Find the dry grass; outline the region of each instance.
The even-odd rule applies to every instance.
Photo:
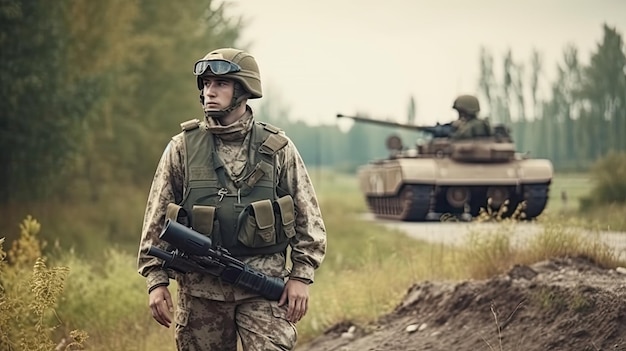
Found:
[[[37,237],[41,224],[29,217],[20,224],[21,232],[18,240],[14,241],[8,254],[3,251],[2,246],[4,239],[0,239],[0,258],[2,262],[0,269],[0,344],[1,350],[28,351],[71,350],[82,349],[83,344],[87,337],[85,332],[78,330],[72,330],[64,343],[60,344],[53,340],[53,332],[60,324],[55,309],[64,289],[66,279],[69,271],[67,267],[48,267],[45,258],[41,256],[41,243]],[[4,262],[5,256],[9,258],[8,264]]]

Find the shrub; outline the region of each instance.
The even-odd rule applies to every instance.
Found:
[[[59,325],[56,319],[55,306],[62,293],[69,270],[67,267],[47,267],[46,258],[41,256],[41,248],[42,244],[37,237],[40,227],[39,223],[29,216],[20,225],[21,232],[19,240],[14,241],[9,253],[4,252],[2,246],[4,238],[0,239],[0,349],[5,350],[17,351],[72,350],[81,349],[84,341],[87,337],[86,333],[76,330],[70,332],[68,341],[56,344],[52,339],[52,332]]]
[[[58,312],[67,325],[68,330],[74,325],[81,325],[90,333],[90,340],[96,345],[111,343],[112,334],[117,336],[115,342],[124,342],[126,347],[136,341],[136,336],[145,326],[145,318],[150,316],[149,309],[147,305],[148,297],[145,285],[145,280],[136,272],[136,257],[118,250],[106,249],[104,255],[104,259],[100,259],[89,261],[79,258],[72,252],[63,252],[59,260],[71,270],[66,292],[59,303]],[[128,333],[120,333],[120,329],[124,330]],[[148,319],[147,322],[157,324]],[[130,333],[133,329],[136,333]]]
[[[581,199],[581,210],[587,210],[597,205],[614,204],[626,204],[626,152],[616,153],[618,152],[610,152],[604,157],[600,159],[592,166],[590,174],[593,184],[593,188],[590,195]]]

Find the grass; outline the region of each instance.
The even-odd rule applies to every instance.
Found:
[[[466,272],[465,278],[484,279],[504,273],[516,264],[529,265],[544,260],[557,257],[585,257],[590,259],[600,266],[607,268],[614,268],[625,265],[625,263],[617,250],[601,240],[598,232],[592,233],[585,233],[580,228],[572,227],[560,223],[544,222],[538,232],[515,241],[513,236],[517,226],[526,224],[513,221],[506,221],[487,228],[478,223],[470,225],[475,227],[470,231],[462,248],[461,262]]]
[[[543,216],[544,218],[554,222],[565,223],[568,225],[592,230],[615,231],[626,231],[626,206],[617,204],[591,208],[584,211],[580,211],[580,201],[591,193],[593,185],[588,174],[578,173],[572,173],[570,174],[555,174],[550,189],[550,198]],[[564,201],[563,193],[567,194]]]
[[[560,174],[558,173],[554,175],[550,188],[550,198],[546,210],[549,213],[576,212],[579,208],[579,200],[588,195],[592,188],[589,176],[583,173]]]
[[[517,222],[507,221],[490,226],[488,230],[478,226],[472,227],[464,245],[456,247],[420,242],[373,222],[364,222],[359,215],[367,209],[353,177],[320,171],[312,173],[328,232],[328,253],[311,289],[310,311],[298,325],[300,344],[310,340],[334,324],[346,320],[364,324],[392,310],[414,283],[426,280],[482,279],[507,271],[513,264],[528,264],[554,256],[588,256],[607,268],[622,264],[611,250],[593,237],[583,236],[556,216],[551,217],[553,212],[568,213],[567,208],[559,208],[557,203],[551,200],[546,216],[539,217],[546,225],[543,231],[521,244],[511,238]],[[105,245],[109,240],[97,238],[98,247],[86,246],[90,251],[74,253],[64,247],[49,244],[45,252],[53,252],[54,247],[60,247],[61,252],[53,256],[55,263],[70,268],[65,290],[56,307],[57,316],[63,324],[55,333],[57,341],[63,332],[75,329],[85,330],[90,336],[84,344],[91,350],[170,350],[174,346],[173,329],[165,330],[150,318],[144,280],[135,272],[135,248],[128,250],[118,245]],[[89,237],[97,234],[102,224],[133,227],[140,221],[145,195],[141,190],[124,189],[128,192],[123,199],[104,205],[105,213],[116,215],[126,214],[126,218],[106,221],[97,217],[98,208],[61,206],[58,217],[48,208],[47,222],[42,222],[42,233],[55,236],[64,230]],[[571,196],[584,196],[583,181],[577,176],[555,178],[553,195],[561,189],[576,189]],[[125,231],[130,243],[138,241],[138,229]],[[126,210],[129,203],[141,209]],[[38,251],[21,250],[26,256]],[[2,275],[1,283],[12,276]],[[97,256],[103,260],[87,258]],[[581,308],[586,306],[582,300]]]

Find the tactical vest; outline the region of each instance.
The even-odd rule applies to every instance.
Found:
[[[290,238],[295,235],[295,211],[292,197],[277,186],[276,152],[287,145],[287,139],[279,133],[278,129],[266,123],[256,122],[250,132],[250,147],[248,151],[248,159],[241,177],[234,181],[228,179],[223,163],[218,156],[213,135],[199,124],[199,120],[192,120],[181,124],[183,131],[185,151],[184,156],[186,190],[181,204],[168,206],[167,217],[179,219],[183,215],[191,228],[211,238],[214,247],[220,246],[228,250],[234,256],[247,256],[276,253],[285,251]]]

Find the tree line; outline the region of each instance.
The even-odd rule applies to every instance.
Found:
[[[228,2],[205,0],[186,0],[182,2],[139,0],[90,1],[86,0],[3,0],[0,6],[0,107],[0,203],[35,200],[48,196],[70,199],[77,194],[96,202],[108,187],[131,183],[147,189],[159,157],[171,136],[179,132],[179,122],[199,117],[198,92],[191,71],[192,64],[210,49],[227,46],[247,48],[239,36],[246,24],[243,18],[230,15]],[[626,150],[626,63],[623,40],[617,29],[604,25],[604,33],[587,65],[581,64],[579,51],[572,45],[566,47],[548,98],[538,94],[538,83],[545,65],[539,52],[534,52],[529,64],[516,61],[510,50],[502,60],[502,75],[494,74],[495,58],[485,47],[479,59],[481,74],[477,89],[492,121],[510,124],[519,150],[529,150],[534,156],[551,158],[557,168],[583,168],[610,150]],[[283,128],[298,146],[306,163],[349,172],[372,159],[386,157],[385,135],[399,132],[394,129],[356,123],[346,134],[333,125],[311,126],[289,115],[288,107],[278,99],[266,96],[256,111],[257,119],[267,121]],[[415,120],[415,99],[411,96],[407,110],[407,123]],[[414,133],[399,131],[405,140],[417,138]]]
[[[541,98],[538,84],[545,72],[545,63],[538,51],[534,50],[528,63],[516,61],[510,49],[501,60],[502,73],[499,77],[494,74],[494,57],[484,47],[480,56],[480,92],[490,108],[492,120],[511,126],[519,150],[527,150],[537,157],[549,158],[558,169],[582,170],[588,168],[593,162],[611,151],[621,152],[626,151],[626,55],[623,38],[617,29],[603,24],[603,36],[590,56],[588,64],[582,64],[580,51],[571,43],[564,48],[562,59],[556,66],[556,80],[549,84],[549,96]]]

